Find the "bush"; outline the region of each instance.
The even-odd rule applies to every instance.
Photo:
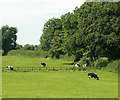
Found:
[[[106,70],[110,72],[118,72],[120,67],[120,60],[114,60],[116,61],[112,61],[107,65]]]
[[[108,63],[108,58],[106,57],[101,57],[97,60],[96,60],[95,64],[96,62],[96,68],[102,69],[100,68],[105,67],[106,67]]]

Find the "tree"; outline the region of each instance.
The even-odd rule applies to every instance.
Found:
[[[16,45],[16,49],[20,49],[24,47],[23,46],[18,44]]]
[[[18,31],[16,27],[9,27],[8,25],[4,26],[1,28],[2,34],[2,48],[4,51],[5,56],[9,51],[15,49],[16,45],[17,35],[16,36],[17,31]]]
[[[48,50],[52,47],[54,34],[55,30],[60,30],[62,28],[61,21],[61,20],[57,18],[53,18],[51,19],[50,19],[44,24],[43,33],[40,39],[40,44],[42,48],[42,50],[46,51],[50,51]]]
[[[76,13],[78,20],[78,26],[77,24],[78,29],[72,37],[74,41],[74,45],[71,45],[70,49],[71,48],[75,48],[75,50],[72,49],[71,51],[75,51],[73,52],[76,57],[75,52],[80,52],[80,51],[82,48],[86,50],[82,53],[84,54],[84,52],[88,54],[86,56],[90,57],[93,62],[99,57],[101,56],[105,56],[111,59],[118,59],[120,58],[118,50],[119,52],[120,50],[120,34],[119,36],[120,30],[120,22],[118,21],[120,18],[120,12],[119,5],[120,3],[105,3],[99,2],[101,3],[91,2],[85,2],[80,8],[76,8],[76,9],[74,12]]]
[[[26,44],[25,46],[24,44],[23,50],[35,50],[35,46],[34,45]]]
[[[48,52],[54,56],[56,56],[59,58],[59,57],[62,53],[64,50],[64,54],[73,55],[75,56],[75,59],[88,59],[88,57],[91,62],[95,62],[99,57],[104,56],[111,59],[119,59],[120,57],[120,33],[120,7],[120,2],[85,2],[80,8],[76,7],[73,13],[71,13],[69,12],[61,16],[60,19],[54,19],[56,18],[51,19],[44,25],[43,34],[40,40],[42,49],[43,50],[50,51]],[[64,36],[61,36],[61,32],[62,34]]]
[[[49,53],[53,59],[54,56],[55,58],[59,58],[60,55],[64,54],[62,43],[63,43],[64,33],[62,31],[58,30],[56,30],[54,34],[53,40],[53,44],[50,50],[49,49]]]

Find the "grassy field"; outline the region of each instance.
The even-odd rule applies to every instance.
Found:
[[[2,86],[3,92],[3,98],[117,98],[118,96],[118,89],[117,74],[111,73],[109,73],[97,72],[100,78],[100,80],[95,80],[93,79],[89,80],[87,76],[87,72],[26,72],[28,73],[21,72],[15,73],[17,72],[12,72],[10,73],[3,73],[3,88]]]
[[[40,67],[42,62],[45,62],[46,63],[46,67],[62,67],[73,66],[72,63],[74,61],[68,61],[60,60],[54,59],[56,60],[52,59],[39,58],[35,57],[32,58],[20,56],[3,56],[2,59],[2,66],[5,67],[9,66],[18,67]]]
[[[102,71],[104,72],[100,71],[96,70],[97,71],[71,71],[45,72],[3,72],[2,75],[2,93],[3,98],[117,98],[118,96],[118,75],[117,73],[113,73]],[[3,66],[11,65],[16,67],[18,66],[20,67],[40,66],[40,63],[45,61],[49,66],[71,66],[72,61],[66,61],[58,60],[46,59],[21,57],[9,56],[4,56],[3,59]],[[88,72],[93,72],[97,73],[100,78],[100,80],[91,79],[88,79],[88,75],[87,77]]]

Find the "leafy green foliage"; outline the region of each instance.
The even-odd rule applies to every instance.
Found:
[[[88,62],[93,62],[95,66],[95,62],[100,56],[106,57],[110,59],[120,59],[120,34],[120,10],[119,5],[120,7],[120,2],[85,2],[80,8],[76,7],[73,13],[68,12],[60,17],[60,19],[54,19],[56,18],[51,19],[46,23],[45,24],[43,30],[43,34],[40,40],[42,49],[45,50],[49,51],[49,53],[59,58],[59,56],[64,54],[73,55],[75,56],[75,59],[85,61],[85,59],[89,59]],[[62,37],[61,35],[62,32]]]
[[[21,49],[19,50],[30,50],[35,51],[40,50],[41,46],[40,48],[40,45],[33,45],[27,44],[23,46],[18,44],[17,44],[15,49],[17,50]]]
[[[1,29],[2,33],[2,49],[4,50],[4,54],[7,54],[7,52],[13,49],[15,49],[16,45],[17,35],[16,36],[17,31],[17,28],[15,27],[9,27],[7,24],[5,27],[4,25]]]
[[[63,37],[64,33],[63,35],[62,31],[58,30],[56,30],[54,34],[53,40],[53,44],[50,50],[49,51],[50,54],[52,58],[55,56],[55,58],[60,58],[58,57],[62,54],[64,54],[63,47],[62,45],[64,36]]]
[[[116,61],[112,61],[107,65],[106,70],[110,72],[117,72],[117,74],[120,70],[120,60],[114,60]]]
[[[20,49],[24,46],[18,44],[16,45],[16,49]]]
[[[55,30],[60,30],[62,28],[60,19],[52,18],[54,19],[51,19],[44,24],[43,33],[43,34],[40,39],[42,49],[45,51],[50,51],[48,50],[52,47],[54,34]]]
[[[18,49],[20,50],[13,50],[9,51],[7,55],[12,56],[20,56],[33,57],[47,57],[47,52],[46,51],[36,50],[38,51],[28,50]]]
[[[119,15],[117,11],[119,10],[117,6],[118,6],[119,3],[98,3],[94,2],[96,3],[87,3],[83,4],[81,8],[77,9],[76,13],[77,12],[79,16],[79,22],[78,24],[79,30],[80,31],[76,32],[78,39],[76,41],[79,46],[78,45],[79,50],[82,42],[83,46],[83,48],[89,48],[85,50],[91,52],[86,56],[90,56],[92,61],[96,60],[99,56],[106,56],[112,59],[118,59],[120,58],[118,55],[117,57],[118,51],[116,50],[120,50],[120,48],[118,47],[120,43],[120,38],[119,34],[118,34],[120,30],[119,25],[120,24],[116,24],[116,26],[118,30],[117,31],[110,25],[115,25],[115,23],[113,23],[113,18],[116,23],[119,23],[119,21],[117,20],[119,17]],[[113,52],[113,54],[111,55],[109,54]],[[82,29],[82,34],[81,32]],[[115,11],[116,13],[115,15]],[[114,19],[115,17],[116,19]],[[112,7],[114,8],[111,8]]]
[[[34,45],[31,45],[27,44],[21,49],[26,50],[34,50],[35,49]]]
[[[99,68],[106,67],[108,63],[108,58],[104,57],[100,57],[96,62],[96,67]]]

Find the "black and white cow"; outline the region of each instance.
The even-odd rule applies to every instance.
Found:
[[[13,66],[7,66],[7,70],[13,71]]]
[[[97,74],[93,73],[88,73],[89,80],[90,78],[94,78],[98,80],[99,80],[99,76],[98,78]]]
[[[45,67],[47,65],[45,63],[41,63],[41,66]]]
[[[75,67],[80,67],[80,65],[79,64],[75,64]]]

